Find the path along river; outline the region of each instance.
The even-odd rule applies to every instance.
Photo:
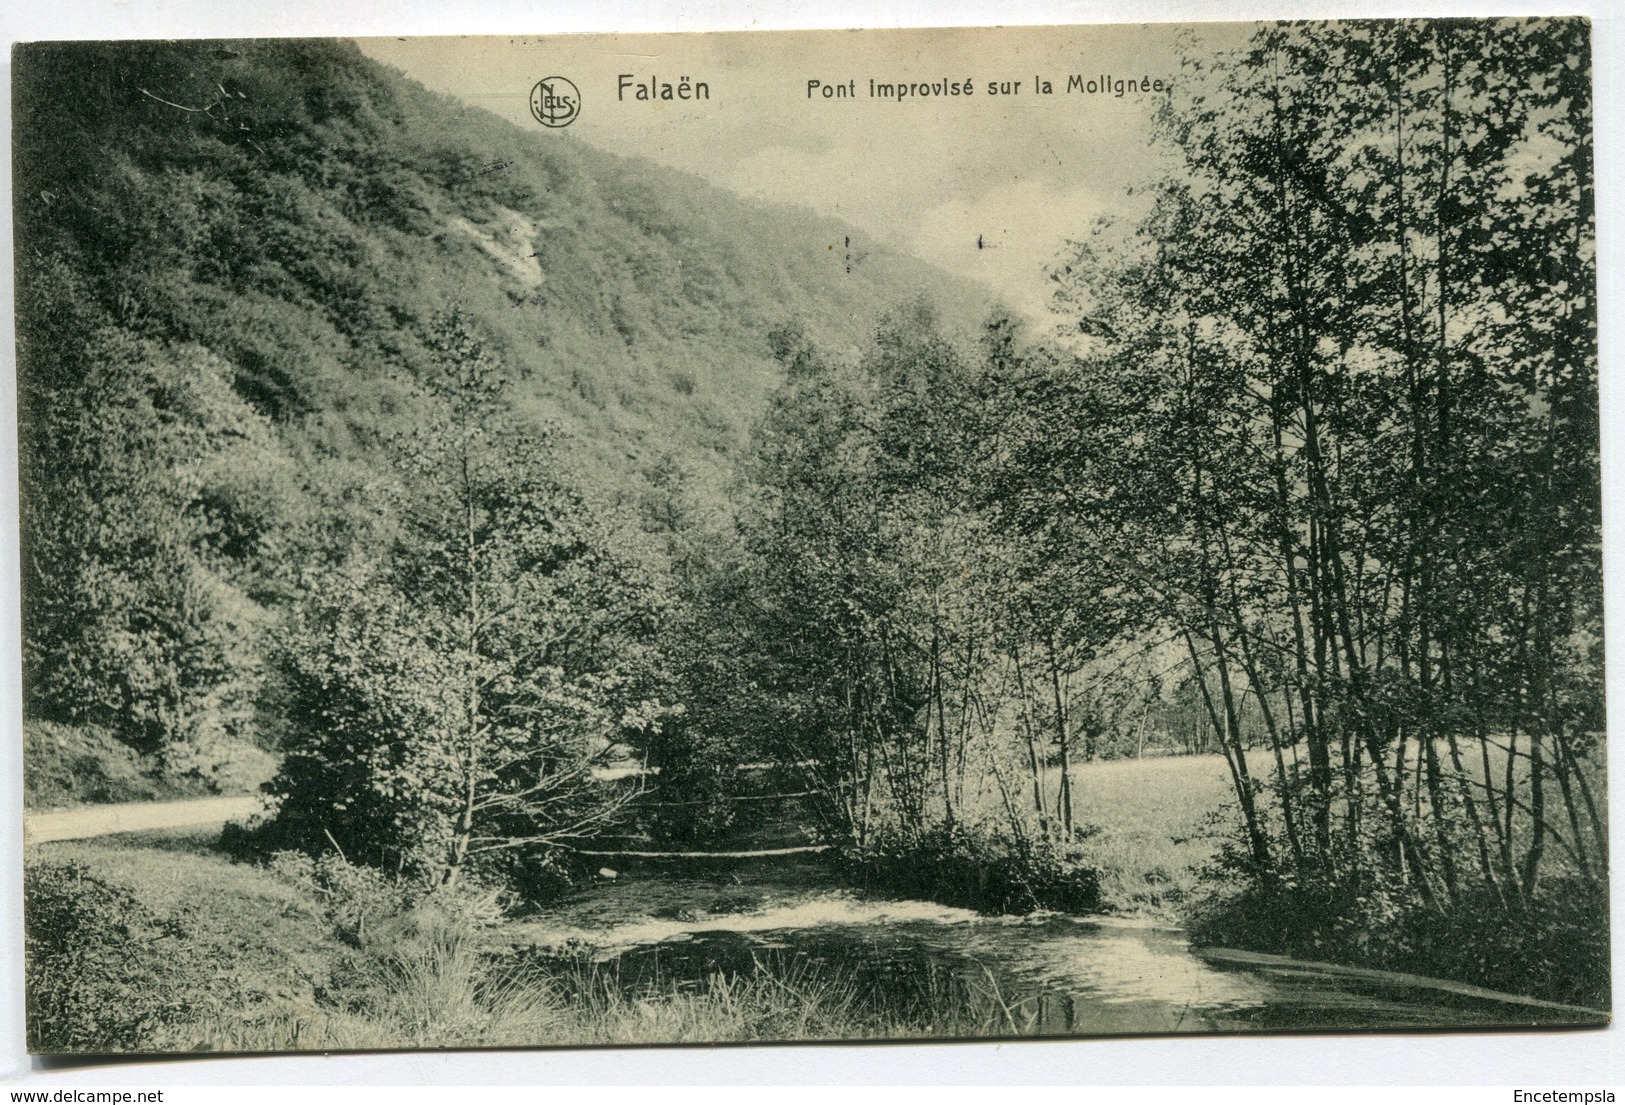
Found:
[[[1048,913],[1025,916],[988,916],[917,900],[900,900],[843,889],[819,857],[797,856],[717,863],[695,871],[693,862],[644,861],[602,876],[544,915],[513,927],[507,935],[517,947],[543,955],[574,940],[586,944],[629,993],[655,982],[693,987],[714,973],[747,975],[768,963],[777,974],[810,977],[833,971],[871,993],[906,987],[916,992],[953,984],[989,996],[1023,1033],[1072,1035],[1601,1024],[1607,1015],[1434,980],[1191,945],[1180,930],[1144,921]]]

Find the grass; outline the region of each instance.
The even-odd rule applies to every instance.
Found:
[[[1456,881],[1433,901],[1385,864],[1380,835],[1348,838],[1342,801],[1334,807],[1336,860],[1325,868],[1289,868],[1287,841],[1275,837],[1276,863],[1287,876],[1274,887],[1252,875],[1254,868],[1238,848],[1188,890],[1175,886],[1185,904],[1178,918],[1195,941],[1437,977],[1582,1006],[1605,1008],[1609,1001],[1608,920],[1606,890],[1589,876],[1605,853],[1606,757],[1596,753],[1579,766],[1598,806],[1599,832],[1579,799],[1571,822],[1557,781],[1548,774],[1545,819],[1548,829],[1538,882],[1522,881],[1519,893],[1509,895],[1499,860],[1490,860],[1498,879],[1483,876],[1475,827],[1456,805],[1460,791],[1446,740],[1435,746],[1445,774],[1446,820],[1434,816],[1422,780],[1424,752],[1413,743],[1407,750],[1403,801],[1425,847],[1456,856]],[[1515,761],[1493,740],[1488,746],[1488,774],[1504,810],[1506,772],[1510,761],[1518,799],[1509,837],[1510,861],[1521,865],[1535,836],[1528,807],[1530,766],[1526,740]],[[1462,777],[1487,820],[1484,759],[1477,741],[1462,741]],[[1278,833],[1282,815],[1274,791],[1263,792],[1260,805],[1270,831]],[[1215,828],[1239,845],[1233,808]],[[1254,777],[1273,780],[1272,766],[1252,750]],[[1365,824],[1387,824],[1368,792]],[[1171,764],[1162,797],[1178,793]],[[1488,852],[1495,856],[1498,833],[1488,831]],[[1133,856],[1118,867],[1133,871],[1138,861]],[[1157,815],[1171,825],[1172,810]]]
[[[1108,911],[1169,921],[1183,921],[1187,904],[1204,891],[1197,873],[1213,860],[1221,840],[1234,830],[1234,793],[1223,756],[1211,754],[1097,761],[1073,766],[1074,817],[1094,829],[1084,843],[1086,859],[1099,868],[1103,905]],[[1599,754],[1583,765],[1606,829],[1607,785],[1605,758]],[[1482,783],[1483,769],[1477,744],[1462,745],[1463,767],[1474,784]],[[1259,779],[1274,779],[1274,768],[1264,747],[1249,751],[1251,769]],[[1567,834],[1556,783],[1548,783],[1548,817]],[[1514,825],[1514,846],[1520,851],[1528,845],[1528,811],[1520,809]],[[1491,774],[1497,788],[1504,784],[1505,750],[1491,747]],[[1564,864],[1563,848],[1553,841],[1548,848],[1548,866]],[[1523,760],[1514,771],[1521,787],[1527,784],[1528,764]],[[1413,746],[1406,765],[1414,780],[1419,753]],[[1449,754],[1441,742],[1440,761],[1450,770]]]
[[[1141,759],[1099,760],[1072,766],[1074,822],[1085,827],[1080,860],[1097,868],[1102,911],[1170,922],[1179,921],[1183,906],[1199,889],[1198,871],[1212,860],[1229,825],[1218,819],[1234,795],[1223,757],[1215,754],[1188,756],[1151,756]],[[1007,818],[998,793],[989,786],[978,793],[970,814],[996,824]],[[1050,770],[1048,802],[1055,808],[1058,772]]]
[[[1183,904],[1197,891],[1198,870],[1213,859],[1225,826],[1215,820],[1233,793],[1223,758],[1214,754],[1091,762],[1075,768],[1073,777],[1075,818],[1098,829],[1084,841],[1085,856],[1099,868],[1103,903],[1112,912],[1177,921]]]
[[[364,943],[343,938],[327,902],[267,867],[229,862],[199,833],[151,834],[34,846],[25,859],[33,876],[56,875],[54,913],[37,893],[30,898],[31,926],[45,916],[100,914],[100,927],[72,923],[58,938],[30,929],[31,1048],[52,1053],[239,1052],[752,1041],[1000,1036],[1031,1032],[1031,1015],[1006,1003],[994,983],[931,972],[883,989],[844,968],[764,957],[749,972],[715,973],[696,983],[663,978],[634,988],[623,986],[614,966],[594,961],[589,950],[543,959],[513,953],[495,932],[452,919],[432,906],[409,910],[373,927]],[[37,1011],[48,1008],[75,1022],[42,1023]],[[140,1012],[109,1019],[114,1008]]]
[[[29,719],[23,726],[25,806],[31,809],[64,808],[86,804],[157,800],[178,795],[167,794],[159,779],[156,762],[115,739],[110,733],[91,727],[74,727]]]
[[[165,1051],[185,1044],[185,1023],[212,1013],[237,1015],[265,1009],[313,1005],[342,953],[320,908],[305,896],[254,868],[237,865],[207,851],[195,837],[177,836],[167,839],[95,841],[37,845],[26,854],[30,1047],[49,1052]]]
[[[1032,1015],[1005,1003],[996,988],[951,988],[878,1004],[867,1002],[860,983],[836,969],[792,970],[786,977],[767,967],[753,975],[713,974],[691,990],[674,982],[632,994],[621,991],[602,967],[583,967],[583,979],[570,983],[520,970],[504,972],[452,937],[431,953],[401,960],[396,973],[380,981],[365,1008],[284,1010],[249,1018],[219,1014],[190,1026],[190,1050],[227,1052],[661,1044],[737,1042],[991,1037],[1032,1034]]]

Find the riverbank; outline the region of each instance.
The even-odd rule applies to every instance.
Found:
[[[473,911],[429,906],[374,909],[363,924],[352,907],[367,896],[353,870],[318,883],[301,878],[293,866],[231,862],[209,833],[174,831],[32,846],[28,853],[31,1047],[48,1052],[258,1051],[945,1038],[1601,1023],[1601,1014],[1455,990],[1428,979],[1399,980],[1269,957],[1222,956],[1191,948],[1182,931],[1153,921],[1051,913],[1001,916],[844,889],[831,867],[810,856],[676,872],[656,861],[593,879],[527,919],[482,925]]]
[[[750,970],[713,973],[701,980],[651,977],[629,987],[589,944],[567,940],[544,956],[515,953],[512,941],[527,930],[478,926],[430,906],[379,918],[363,941],[335,924],[335,903],[260,866],[231,862],[216,850],[211,834],[177,831],[35,846],[28,856],[30,1049],[50,1053],[237,1052],[698,1042],[1002,1036],[1032,1033],[1030,1018],[1001,1001],[995,985],[956,985],[928,978],[878,997],[853,971],[764,956]]]
[[[936,831],[906,844],[884,839],[848,863],[850,880],[857,885],[995,913],[1044,909],[1150,919],[1169,924],[1183,924],[1191,903],[1212,889],[1203,885],[1202,874],[1216,859],[1224,827],[1219,820],[1233,792],[1222,756],[1213,754],[1096,761],[1074,766],[1072,776],[1077,841],[1069,845],[1033,840],[1019,842],[981,826],[1004,826],[1005,812],[990,789],[964,811],[972,827],[950,832]]]

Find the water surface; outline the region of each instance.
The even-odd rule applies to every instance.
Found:
[[[954,986],[987,1000],[1022,1034],[1090,1035],[1393,1028],[1504,1027],[1606,1023],[1606,1015],[1412,976],[1388,975],[1191,945],[1182,930],[1141,920],[1045,913],[1026,916],[986,916],[964,909],[843,889],[817,858],[795,858],[715,865],[697,872],[690,864],[645,863],[596,880],[549,911],[506,932],[513,943],[542,955],[562,946],[588,945],[628,994],[658,985],[698,986],[713,975],[750,976],[770,967],[777,976],[812,977],[832,971],[857,982],[866,999],[878,1004]]]

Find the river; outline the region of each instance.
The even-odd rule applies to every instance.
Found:
[[[819,857],[802,856],[706,864],[640,861],[599,877],[541,915],[512,925],[504,935],[515,948],[540,957],[584,945],[630,995],[655,983],[695,986],[715,974],[747,976],[768,964],[781,975],[834,970],[857,983],[865,1001],[881,1002],[955,986],[982,994],[1009,1020],[999,1031],[1025,1035],[1091,1035],[1603,1024],[1607,1015],[1444,982],[1192,945],[1180,929],[1148,921],[1093,915],[988,916],[923,901],[893,898],[844,888]]]

